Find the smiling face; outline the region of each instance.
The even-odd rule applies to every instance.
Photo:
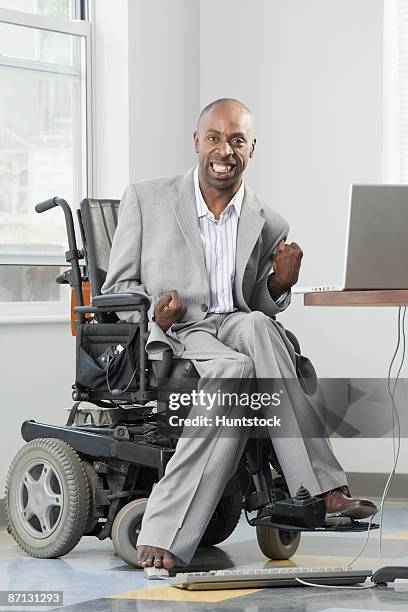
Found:
[[[220,190],[233,190],[239,187],[245,169],[249,159],[253,155],[255,147],[254,128],[253,118],[249,110],[243,105],[237,101],[230,100],[216,104],[201,117],[197,130],[194,134],[194,140],[196,151],[199,156],[199,178],[210,187]]]

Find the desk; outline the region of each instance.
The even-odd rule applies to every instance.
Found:
[[[402,290],[368,290],[360,291],[316,292],[306,293],[304,296],[304,306],[311,306],[390,306],[399,307],[408,306],[408,289]],[[396,578],[408,579],[408,568],[404,566],[387,566],[382,568],[375,573],[373,578],[374,582],[382,583],[393,582]]]
[[[313,292],[304,294],[304,306],[375,306],[379,307],[386,306],[390,306],[399,307],[408,306],[408,289],[401,289],[397,290],[366,290]]]

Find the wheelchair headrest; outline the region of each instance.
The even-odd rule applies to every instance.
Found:
[[[87,258],[87,264],[91,295],[95,296],[100,294],[102,286],[106,278],[113,237],[117,226],[118,218],[119,200],[100,199],[93,199],[87,198],[82,201],[80,208],[84,242],[84,246]]]

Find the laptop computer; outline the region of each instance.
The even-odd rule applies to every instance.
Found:
[[[343,284],[330,284],[307,287],[293,286],[292,293],[304,293],[322,291],[401,289],[408,289],[408,185],[397,185],[387,184],[369,185],[351,184]]]

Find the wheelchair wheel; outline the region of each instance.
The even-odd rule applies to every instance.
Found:
[[[8,521],[8,530],[19,546],[31,556],[39,558],[55,558],[65,555],[75,547],[83,533],[88,519],[89,499],[89,486],[82,462],[76,452],[66,442],[56,439],[39,438],[31,441],[23,446],[14,458],[9,470],[6,483],[6,509]]]
[[[201,547],[211,546],[216,545],[226,540],[233,532],[240,518],[242,507],[242,497],[240,493],[232,496],[226,496],[222,497],[204,533],[199,545]]]
[[[300,531],[290,530],[285,530],[261,525],[257,525],[256,530],[258,543],[261,550],[266,557],[272,560],[283,560],[288,559],[296,553],[300,542]]]
[[[130,565],[138,567],[136,545],[148,499],[146,498],[139,498],[128,503],[118,512],[112,524],[111,537],[116,554],[124,561]]]

